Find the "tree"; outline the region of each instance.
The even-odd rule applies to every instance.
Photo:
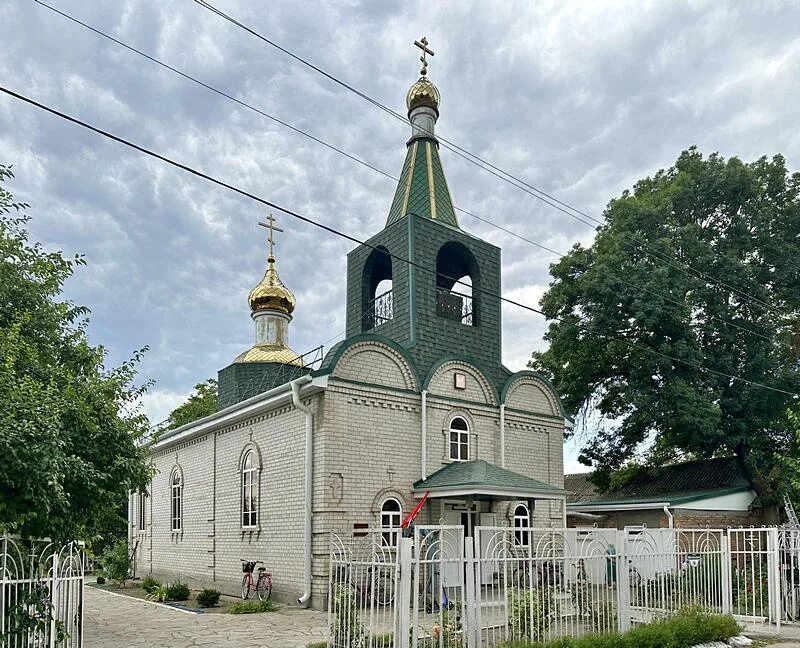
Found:
[[[607,485],[610,472],[642,452],[655,465],[681,454],[701,457],[736,455],[766,506],[774,503],[776,490],[785,479],[778,456],[798,454],[798,445],[784,414],[800,389],[800,367],[795,339],[800,328],[800,174],[789,175],[781,156],[746,164],[714,154],[706,159],[694,148],[682,153],[673,167],[644,179],[609,203],[592,247],[576,246],[551,268],[552,282],[541,303],[549,322],[547,351],[535,353],[529,365],[550,377],[572,411],[595,412],[603,422],[582,449],[580,461],[595,466],[599,486]]]
[[[216,380],[212,378],[195,385],[194,391],[185,402],[172,411],[169,416],[165,430],[174,429],[216,412],[218,387]]]
[[[117,368],[105,368],[105,348],[89,344],[86,332],[88,309],[60,299],[63,283],[84,261],[83,257],[66,258],[59,252],[46,252],[39,243],[31,243],[26,229],[28,204],[16,203],[3,184],[13,177],[10,167],[0,166],[0,459],[0,533],[9,532],[28,537],[49,536],[55,540],[88,539],[124,532],[127,491],[146,488],[151,475],[144,451],[137,443],[147,429],[147,420],[135,405],[146,388],[132,386],[141,351]]]

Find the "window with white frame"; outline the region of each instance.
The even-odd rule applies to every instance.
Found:
[[[455,461],[469,461],[469,427],[467,422],[463,417],[457,416],[452,419],[449,426],[450,448],[450,460]]]
[[[138,499],[138,528],[139,532],[144,532],[146,529],[146,515],[147,493],[144,491],[140,491]]]
[[[172,475],[170,484],[171,492],[171,531],[176,532],[181,531],[182,527],[182,491],[183,485],[181,473],[179,469],[175,468]]]
[[[242,528],[253,528],[257,526],[258,520],[258,487],[257,482],[258,468],[254,451],[250,450],[245,454],[242,464],[241,477],[242,501]]]
[[[522,546],[526,546],[529,544],[528,529],[530,527],[529,508],[524,504],[518,504],[514,510],[514,530],[516,543]]]
[[[383,529],[394,529],[400,527],[402,518],[402,508],[400,502],[394,498],[388,498],[383,503],[381,507],[381,513],[380,524]],[[397,543],[397,531],[384,531],[383,535],[384,543],[393,548]]]

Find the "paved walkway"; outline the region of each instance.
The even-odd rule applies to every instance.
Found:
[[[146,601],[116,595],[91,587],[85,587],[85,648],[115,648],[142,646],[165,648],[213,647],[258,648],[303,648],[309,643],[324,640],[327,623],[327,613],[284,606],[278,612],[247,615],[213,614],[193,614],[155,605]]]

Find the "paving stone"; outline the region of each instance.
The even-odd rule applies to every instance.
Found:
[[[85,591],[85,648],[118,648],[124,646],[157,646],[161,648],[188,648],[214,646],[235,646],[239,648],[255,648],[270,647],[303,648],[309,643],[323,640],[327,630],[327,613],[285,606],[279,612],[251,615],[205,614],[190,614],[166,607],[155,606],[143,600],[113,595],[95,588],[87,587]]]

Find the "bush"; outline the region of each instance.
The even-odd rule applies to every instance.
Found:
[[[532,644],[518,641],[504,645],[525,648],[536,646],[540,648],[662,648],[666,646],[673,648],[690,648],[696,645],[713,641],[724,641],[740,633],[741,629],[731,615],[714,614],[702,608],[694,607],[682,610],[673,616],[658,620],[646,625],[639,626],[623,634],[614,633],[584,636],[578,639],[572,638],[562,638],[549,642]]]
[[[169,594],[169,585],[158,585],[152,589],[148,595],[146,599],[158,602],[164,602],[168,600]]]
[[[271,600],[267,600],[265,601],[248,601],[234,602],[229,606],[228,611],[232,614],[245,614],[269,612],[274,612],[277,608]]]
[[[102,575],[98,575],[96,579],[96,583],[100,585],[101,585],[105,584],[106,580],[104,576]]]
[[[174,601],[183,601],[188,600],[191,591],[185,583],[175,582],[174,583],[167,585],[167,600]]]
[[[130,559],[128,553],[128,545],[127,540],[123,539],[106,548],[103,554],[103,570],[107,577],[116,583],[123,584],[129,577]]]
[[[200,607],[206,608],[215,606],[219,602],[220,596],[220,592],[213,589],[203,589],[197,596],[197,602]]]
[[[149,594],[153,592],[157,588],[162,584],[151,576],[147,576],[142,583],[142,589]]]
[[[540,587],[532,590],[528,588],[509,588],[508,593],[508,614],[509,632],[512,639],[520,640],[530,637],[541,638],[556,615],[553,587]],[[533,612],[531,619],[531,608]]]

